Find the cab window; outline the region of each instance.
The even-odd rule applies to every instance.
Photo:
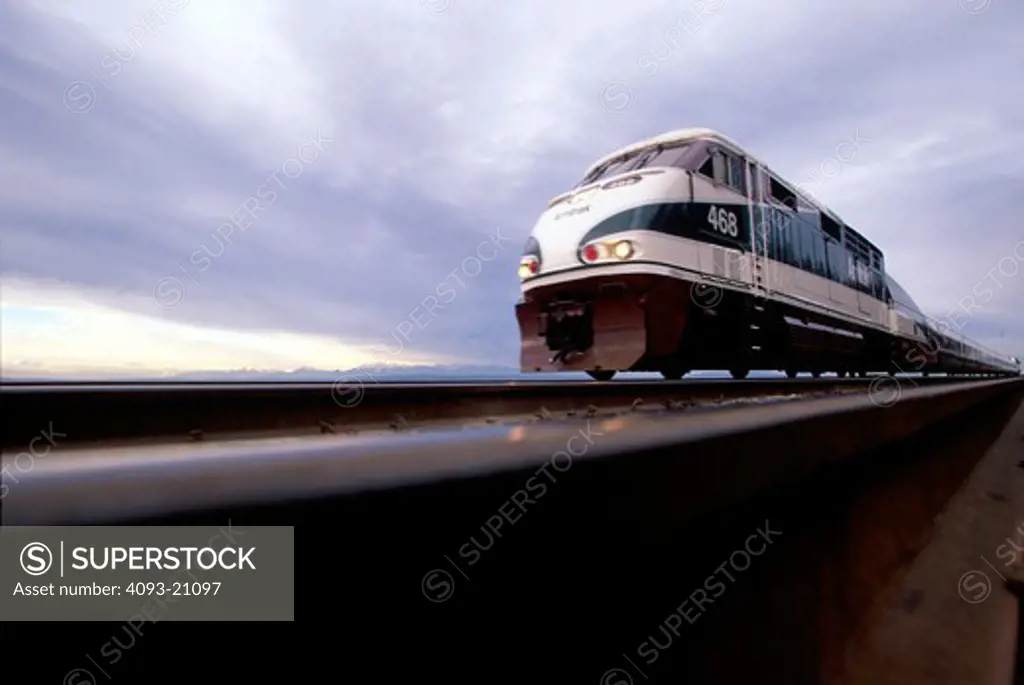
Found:
[[[689,144],[669,146],[660,146],[650,149],[642,158],[638,160],[634,168],[635,169],[657,167],[662,167],[679,166],[678,162],[689,147]]]
[[[711,148],[709,157],[699,169],[699,173],[711,179],[716,183],[730,187],[741,193],[745,194],[745,182],[743,160],[731,153],[717,148]]]
[[[728,165],[728,185],[735,189],[741,193],[746,194],[743,164],[742,160],[735,156],[730,154],[726,154],[726,158]]]

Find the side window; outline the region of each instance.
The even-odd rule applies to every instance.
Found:
[[[714,150],[712,153],[713,173],[712,177],[716,183],[725,183],[727,176],[727,162],[724,154],[719,150]]]
[[[728,180],[730,186],[742,193],[746,194],[744,178],[744,169],[743,162],[738,158],[728,154],[729,175]]]
[[[814,273],[814,236],[809,226],[803,221],[797,220],[794,223],[800,226],[801,240],[801,266],[803,270]]]
[[[846,252],[840,241],[833,244],[833,280],[843,285],[848,285],[848,280],[846,258]]]
[[[772,211],[779,220],[781,228],[786,240],[786,263],[792,266],[799,268],[800,264],[801,244],[800,246],[800,232],[797,226],[791,222],[786,220],[787,217],[777,208],[773,208]]]
[[[785,257],[786,251],[785,238],[777,221],[770,221],[770,215],[771,209],[759,209],[766,223],[766,228],[770,233],[772,243],[770,257],[779,262],[785,262]]]
[[[802,268],[802,256],[803,252],[802,235],[799,224],[790,222],[788,231],[790,251],[788,263],[797,268]]]
[[[825,243],[827,264],[826,269],[826,277],[833,281],[839,281],[838,256],[837,244],[831,238],[826,238]]]
[[[817,275],[827,278],[827,271],[825,250],[824,237],[819,231],[811,229],[814,236],[814,270]]]
[[[729,186],[741,193],[746,194],[746,185],[744,171],[744,161],[732,154],[716,148],[711,148],[709,159],[700,167],[699,173],[713,179],[715,183]]]
[[[841,232],[838,223],[826,214],[822,213],[820,218],[822,230],[830,237],[837,241],[841,241]]]
[[[750,197],[757,203],[758,198],[758,189],[759,177],[756,165],[752,162],[748,162],[747,165],[749,172],[749,177],[751,185]]]
[[[797,202],[795,194],[773,176],[770,176],[770,192],[772,199],[780,204],[784,205],[791,210],[795,211],[797,207]]]
[[[710,179],[714,179],[714,171],[713,167],[714,163],[714,154],[711,154],[698,170],[698,173]]]

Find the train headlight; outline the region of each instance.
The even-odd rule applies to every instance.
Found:
[[[584,262],[589,263],[615,258],[621,260],[629,259],[635,255],[635,249],[633,244],[628,239],[614,242],[607,242],[599,241],[588,244],[581,249],[580,253],[580,257]]]
[[[518,271],[520,278],[524,281],[535,275],[539,269],[539,263],[536,258],[531,255],[522,258]]]

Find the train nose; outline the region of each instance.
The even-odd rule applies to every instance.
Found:
[[[580,266],[579,253],[580,242],[590,229],[603,218],[594,208],[590,207],[586,211],[570,213],[556,212],[542,219],[534,229],[534,233],[543,249],[543,258],[538,260],[538,269],[528,274],[522,269],[519,275],[528,277]]]

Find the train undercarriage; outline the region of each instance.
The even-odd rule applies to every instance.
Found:
[[[521,368],[522,372],[585,371],[597,380],[609,380],[619,371],[660,372],[666,379],[677,379],[694,370],[728,370],[734,378],[745,378],[752,370],[782,370],[793,378],[799,373],[863,376],[869,373],[945,373],[999,375],[970,361],[953,359],[931,347],[827,315],[716,285],[699,284],[672,277],[649,274],[634,274],[596,277],[530,289],[516,308],[521,337]]]

